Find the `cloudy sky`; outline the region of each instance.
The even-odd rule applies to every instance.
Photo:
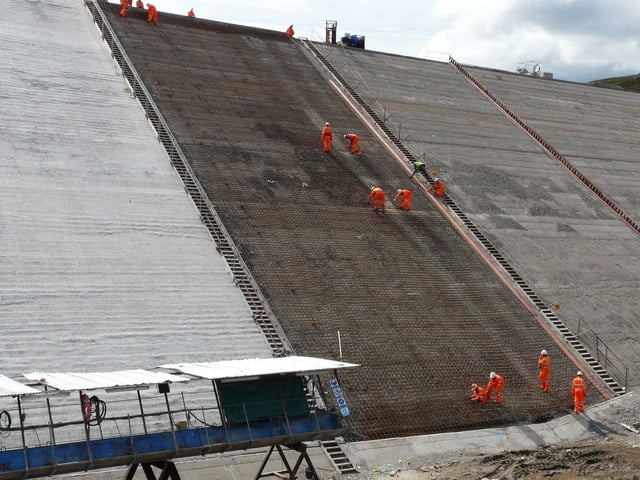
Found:
[[[520,65],[530,62],[540,63],[542,72],[552,72],[555,78],[581,82],[608,77],[640,73],[640,0],[402,0],[356,0],[336,2],[301,0],[235,0],[231,3],[212,0],[155,0],[159,11],[184,14],[192,7],[198,17],[239,24],[284,31],[289,24],[293,24],[297,36],[324,41],[326,20],[337,20],[338,39],[345,33],[364,35],[366,49],[445,61],[450,55],[462,63],[514,71]]]

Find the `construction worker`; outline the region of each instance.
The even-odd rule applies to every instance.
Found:
[[[147,3],[146,5],[148,9],[147,23],[153,23],[155,26],[158,22],[158,14],[155,5],[151,4],[152,3]]]
[[[504,387],[505,382],[503,377],[495,372],[491,372],[489,376],[489,381],[486,390],[486,399],[488,400],[491,398],[492,392],[495,388],[496,391],[496,395],[495,399],[496,403],[501,403],[502,399],[502,391]]]
[[[332,135],[332,129],[329,122],[326,122],[324,127],[322,131],[322,138],[324,146],[324,151],[327,152],[331,151]]]
[[[120,0],[120,3],[121,9],[119,13],[120,16],[122,17],[126,17],[127,13],[128,4],[127,0]]]
[[[411,200],[413,195],[411,190],[405,189],[398,189],[396,194],[394,198],[394,202],[400,200],[401,202],[399,206],[400,209],[404,209],[409,212],[411,208]]]
[[[446,194],[446,185],[437,177],[434,178],[434,183],[428,190],[428,192],[432,193],[435,195],[439,196],[440,198],[444,198]]]
[[[485,404],[486,402],[486,393],[485,389],[477,384],[475,384],[475,383],[471,385],[472,392],[471,397],[472,400],[476,401],[480,404]]]
[[[572,393],[574,400],[574,413],[579,413],[584,410],[584,406],[587,389],[586,383],[584,379],[581,371],[578,371],[575,377],[572,382]]]
[[[540,381],[540,385],[544,393],[550,391],[550,382],[551,360],[548,354],[547,350],[542,350],[540,354],[538,359],[539,373],[538,377]]]
[[[348,133],[344,135],[344,138],[349,140],[350,142],[350,152],[351,154],[355,154],[359,153],[359,138],[356,134],[352,133]]]
[[[191,8],[187,14],[188,17],[195,18],[195,14],[193,8]]]
[[[293,25],[290,25],[287,29],[285,33],[287,38],[289,38],[293,37],[294,33]]]
[[[373,208],[375,212],[379,208],[384,212],[386,208],[385,201],[385,196],[384,192],[381,188],[377,187],[371,187],[370,193],[368,199],[369,204],[373,199]]]
[[[409,178],[413,178],[413,177],[417,172],[421,172],[426,175],[427,174],[426,169],[424,162],[414,162],[413,171],[413,172],[409,177]]]
[[[144,8],[144,5],[142,0],[137,0],[136,3],[136,8]]]
[[[133,5],[133,0],[127,0],[127,6],[132,7]]]

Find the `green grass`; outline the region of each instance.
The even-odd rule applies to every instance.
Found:
[[[588,83],[597,86],[621,89],[626,90],[640,92],[640,74],[636,74],[627,76],[607,78],[593,81]]]

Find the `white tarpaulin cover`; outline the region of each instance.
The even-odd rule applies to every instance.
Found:
[[[55,373],[35,372],[23,375],[28,379],[62,391],[85,390],[134,386],[149,385],[170,382],[185,382],[187,379],[166,373],[137,369],[139,370],[130,370],[110,372],[84,373]]]
[[[29,394],[39,393],[39,391],[28,386],[20,383],[5,376],[0,374],[0,397]]]
[[[209,379],[223,379],[283,373],[300,373],[329,370],[340,368],[356,367],[360,365],[318,358],[298,356],[290,356],[278,358],[235,360],[203,363],[187,363],[162,365],[160,368],[173,372]]]

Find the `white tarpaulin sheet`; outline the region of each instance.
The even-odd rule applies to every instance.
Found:
[[[204,363],[187,363],[162,365],[160,368],[176,373],[180,373],[212,380],[217,379],[238,378],[252,376],[285,373],[304,373],[329,370],[340,368],[356,367],[360,365],[312,357],[290,356],[279,358],[253,359],[224,361]]]
[[[39,393],[39,391],[9,378],[5,376],[0,374],[0,397],[19,395]]]
[[[167,373],[155,372],[139,369],[137,370],[131,370],[108,372],[86,373],[55,373],[35,372],[28,374],[23,374],[27,379],[38,382],[49,387],[62,391],[85,390],[150,385],[168,382],[186,382],[186,379]]]

